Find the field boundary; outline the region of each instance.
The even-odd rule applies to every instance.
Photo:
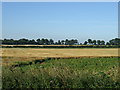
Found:
[[[120,45],[0,45],[1,48],[120,48]]]
[[[47,59],[45,58],[52,59],[72,59],[85,58],[120,58],[120,56],[78,56],[80,57],[76,56],[74,57],[36,57],[39,59]],[[18,57],[6,56],[2,56],[2,58],[28,58],[26,57]],[[29,57],[32,58],[37,58],[35,57]]]

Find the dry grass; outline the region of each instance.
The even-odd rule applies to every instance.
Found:
[[[13,63],[17,61],[30,61],[38,59],[40,59],[48,57],[60,57],[64,58],[73,57],[77,58],[78,57],[102,57],[105,56],[103,57],[107,56],[105,57],[114,56],[118,56],[118,49],[116,48],[112,49],[114,48],[109,49],[111,48],[107,49],[89,49],[91,48],[87,49],[44,49],[36,48],[38,49],[32,48],[2,48],[2,55],[1,53],[0,57],[2,57],[3,65],[8,65]]]
[[[42,49],[26,48],[2,48],[2,56],[5,57],[73,57],[88,56],[118,56],[118,49],[116,48],[112,49],[114,48],[108,49]]]

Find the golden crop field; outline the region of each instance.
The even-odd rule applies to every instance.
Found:
[[[91,48],[87,49],[42,49],[38,48],[40,49],[30,48],[2,48],[2,56],[5,57],[73,57],[88,56],[118,56],[118,48],[101,49],[97,49],[93,48],[89,49]]]
[[[101,56],[99,57],[108,56],[118,56],[118,48],[108,48],[110,49],[104,48],[106,49],[101,48],[97,49],[95,48],[79,49],[67,49],[69,48],[65,49],[54,49],[38,48],[2,48],[2,55],[1,53],[0,58],[1,56],[3,60],[1,60],[5,63],[9,63],[13,61],[29,61],[33,60],[38,59],[49,57],[97,57]]]

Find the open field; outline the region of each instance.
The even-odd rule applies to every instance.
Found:
[[[1,56],[3,60],[1,61],[3,61],[3,65],[7,64],[7,65],[13,62],[20,61],[30,61],[38,59],[41,59],[49,57],[64,57],[62,58],[69,57],[101,57],[105,56],[103,57],[109,56],[107,57],[112,56],[118,56],[118,48],[108,48],[110,49],[106,48],[102,49],[103,48],[95,49],[97,48],[92,48],[84,49],[86,48],[80,49],[81,48],[77,49],[78,48],[70,49],[68,48],[64,49],[60,48],[62,49],[58,49],[54,48],[56,49],[51,48],[47,49],[43,48],[45,49],[38,48],[34,49],[36,48],[2,48],[2,52]]]
[[[97,48],[81,49],[56,49],[50,48],[52,49],[28,48],[2,48],[2,56],[1,54],[3,65],[2,77],[3,85],[3,89],[14,88],[19,88],[23,89],[28,88],[32,89],[33,88],[120,88],[119,69],[118,53],[118,49],[116,48],[112,48],[106,49],[108,48],[101,49],[103,48],[95,49]]]
[[[2,56],[5,57],[73,57],[88,56],[118,56],[118,48],[111,48],[107,49],[107,48],[105,49],[101,49],[103,48],[99,49],[94,49],[96,48],[89,49],[91,48],[87,49],[41,49],[37,48],[39,49],[31,48],[2,48]]]

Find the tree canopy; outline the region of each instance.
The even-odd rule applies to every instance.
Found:
[[[0,44],[13,45],[120,45],[120,38],[116,38],[108,41],[108,42],[103,41],[105,40],[95,40],[89,39],[83,43],[77,41],[79,40],[76,39],[70,39],[72,40],[67,39],[63,40],[59,40],[55,42],[53,39],[49,39],[43,38],[42,39],[38,38],[37,40],[32,39],[32,40],[27,39],[23,38],[18,40],[10,39],[6,39],[0,40],[2,43]]]

